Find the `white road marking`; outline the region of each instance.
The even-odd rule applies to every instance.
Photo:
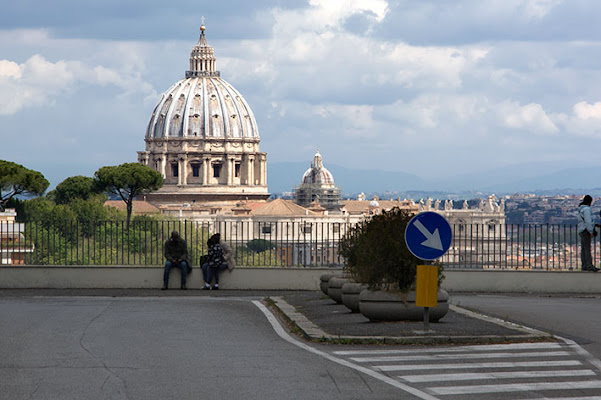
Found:
[[[299,341],[291,337],[281,326],[273,314],[259,301],[253,300],[252,302],[261,310],[268,320],[277,334],[283,339],[294,345],[312,353],[344,366],[354,369],[381,381],[403,390],[421,399],[428,400],[440,400],[440,399],[418,389],[414,388],[388,376],[379,373],[371,369],[357,365],[322,351],[318,350]]]
[[[501,393],[525,391],[562,390],[587,389],[601,388],[601,381],[573,381],[569,382],[564,382],[527,383],[519,384],[508,384],[486,385],[455,386],[435,387],[428,388],[435,393],[441,395],[477,394],[484,393]]]
[[[474,380],[514,379],[527,378],[567,377],[580,376],[596,376],[595,372],[589,369],[583,370],[563,370],[559,371],[555,370],[543,371],[523,371],[501,372],[475,373],[438,374],[416,375],[403,375],[398,377],[412,383],[423,382],[440,382],[451,381]]]
[[[597,359],[590,353],[572,340],[563,338],[561,337],[557,337],[563,341],[573,350],[579,355],[586,359],[590,363],[596,367],[601,372],[601,361]]]
[[[363,350],[337,351],[332,353],[343,356],[360,355],[387,355],[400,354],[423,353],[433,353],[481,351],[515,350],[538,349],[554,349],[561,348],[562,344],[549,342],[547,343],[519,343],[509,344],[487,345],[468,345],[460,347],[423,348],[396,350]]]
[[[530,400],[600,400],[599,396],[589,396],[585,397],[563,397],[551,398],[547,397],[533,398]]]
[[[504,353],[504,352],[485,354],[445,354],[417,356],[401,356],[379,357],[356,357],[350,359],[356,362],[387,362],[410,361],[432,361],[437,360],[460,359],[496,358],[511,358],[534,357],[549,357],[570,356],[571,353],[564,351],[557,351],[555,352],[541,352],[519,353]]]
[[[582,381],[540,382],[476,385],[428,387],[423,391],[400,382],[400,378],[411,383],[444,382],[485,379],[521,379],[569,377],[588,377],[598,375],[595,371],[588,369],[572,370],[514,371],[502,372],[498,371],[457,374],[427,374],[398,376],[399,380],[377,372],[431,370],[500,368],[520,368],[582,366],[583,362],[576,360],[562,360],[511,362],[480,362],[419,364],[385,365],[366,367],[355,364],[351,361],[362,363],[379,362],[474,360],[486,358],[545,357],[559,357],[579,355],[587,362],[601,370],[601,362],[574,342],[566,339],[560,338],[565,344],[557,343],[529,343],[469,346],[422,349],[382,350],[356,350],[327,353],[307,345],[291,337],[279,323],[273,314],[259,301],[252,302],[263,312],[278,335],[291,344],[336,363],[356,370],[425,400],[442,400],[434,395],[455,395],[489,393],[533,392],[547,390],[577,390],[601,388],[601,380]],[[598,400],[600,396],[550,398],[543,396],[539,400]],[[373,355],[381,357],[349,357],[350,361],[334,356]],[[562,348],[571,351],[543,351]],[[524,352],[524,350],[543,350],[539,351]]]
[[[575,360],[561,360],[559,361],[545,361],[511,362],[479,363],[442,364],[403,365],[390,365],[374,366],[377,370],[384,371],[428,370],[443,369],[466,369],[497,368],[508,368],[531,367],[552,367],[579,366],[583,364],[579,361]]]

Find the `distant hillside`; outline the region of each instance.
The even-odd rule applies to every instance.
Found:
[[[476,192],[497,194],[551,192],[568,194],[597,193],[601,190],[601,166],[562,168],[555,163],[522,164],[509,167],[484,170],[476,169],[473,173],[459,175],[433,180],[426,180],[410,173],[376,170],[357,170],[330,164],[326,166],[333,175],[337,186],[341,187],[344,195],[353,195],[363,192],[367,194],[393,192],[397,193],[418,192],[456,193],[463,192],[477,193]],[[299,185],[303,174],[309,167],[309,163],[293,162],[268,163],[268,186],[271,193],[289,192]]]

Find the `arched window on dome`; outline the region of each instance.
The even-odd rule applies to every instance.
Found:
[[[172,164],[171,162],[172,176],[174,177],[178,177],[179,175],[179,167],[177,162],[173,162]]]

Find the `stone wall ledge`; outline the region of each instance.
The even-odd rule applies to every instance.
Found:
[[[0,289],[46,288],[51,289],[141,289],[160,288],[162,284],[163,267],[157,266],[10,266],[2,265],[0,269]],[[515,293],[556,293],[601,294],[601,273],[574,271],[466,270],[447,270],[442,287],[450,292]],[[319,290],[320,276],[325,273],[337,272],[342,274],[342,269],[318,268],[270,268],[238,267],[233,272],[223,271],[220,276],[220,286],[224,289],[247,290]],[[198,289],[202,288],[202,272],[195,266],[188,280],[188,289]],[[178,288],[180,280],[179,270],[173,268],[170,279],[170,287]]]

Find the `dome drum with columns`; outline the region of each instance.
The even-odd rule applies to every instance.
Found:
[[[147,200],[157,204],[208,203],[227,209],[241,200],[264,201],[269,197],[266,178],[266,153],[260,152],[258,128],[252,110],[241,94],[232,86],[221,78],[216,66],[213,49],[207,42],[203,25],[198,43],[193,47],[190,57],[190,70],[186,71],[185,78],[177,82],[163,94],[150,119],[145,136],[146,150],[138,153],[138,161],[160,172],[166,181],[159,191],[147,195]]]

